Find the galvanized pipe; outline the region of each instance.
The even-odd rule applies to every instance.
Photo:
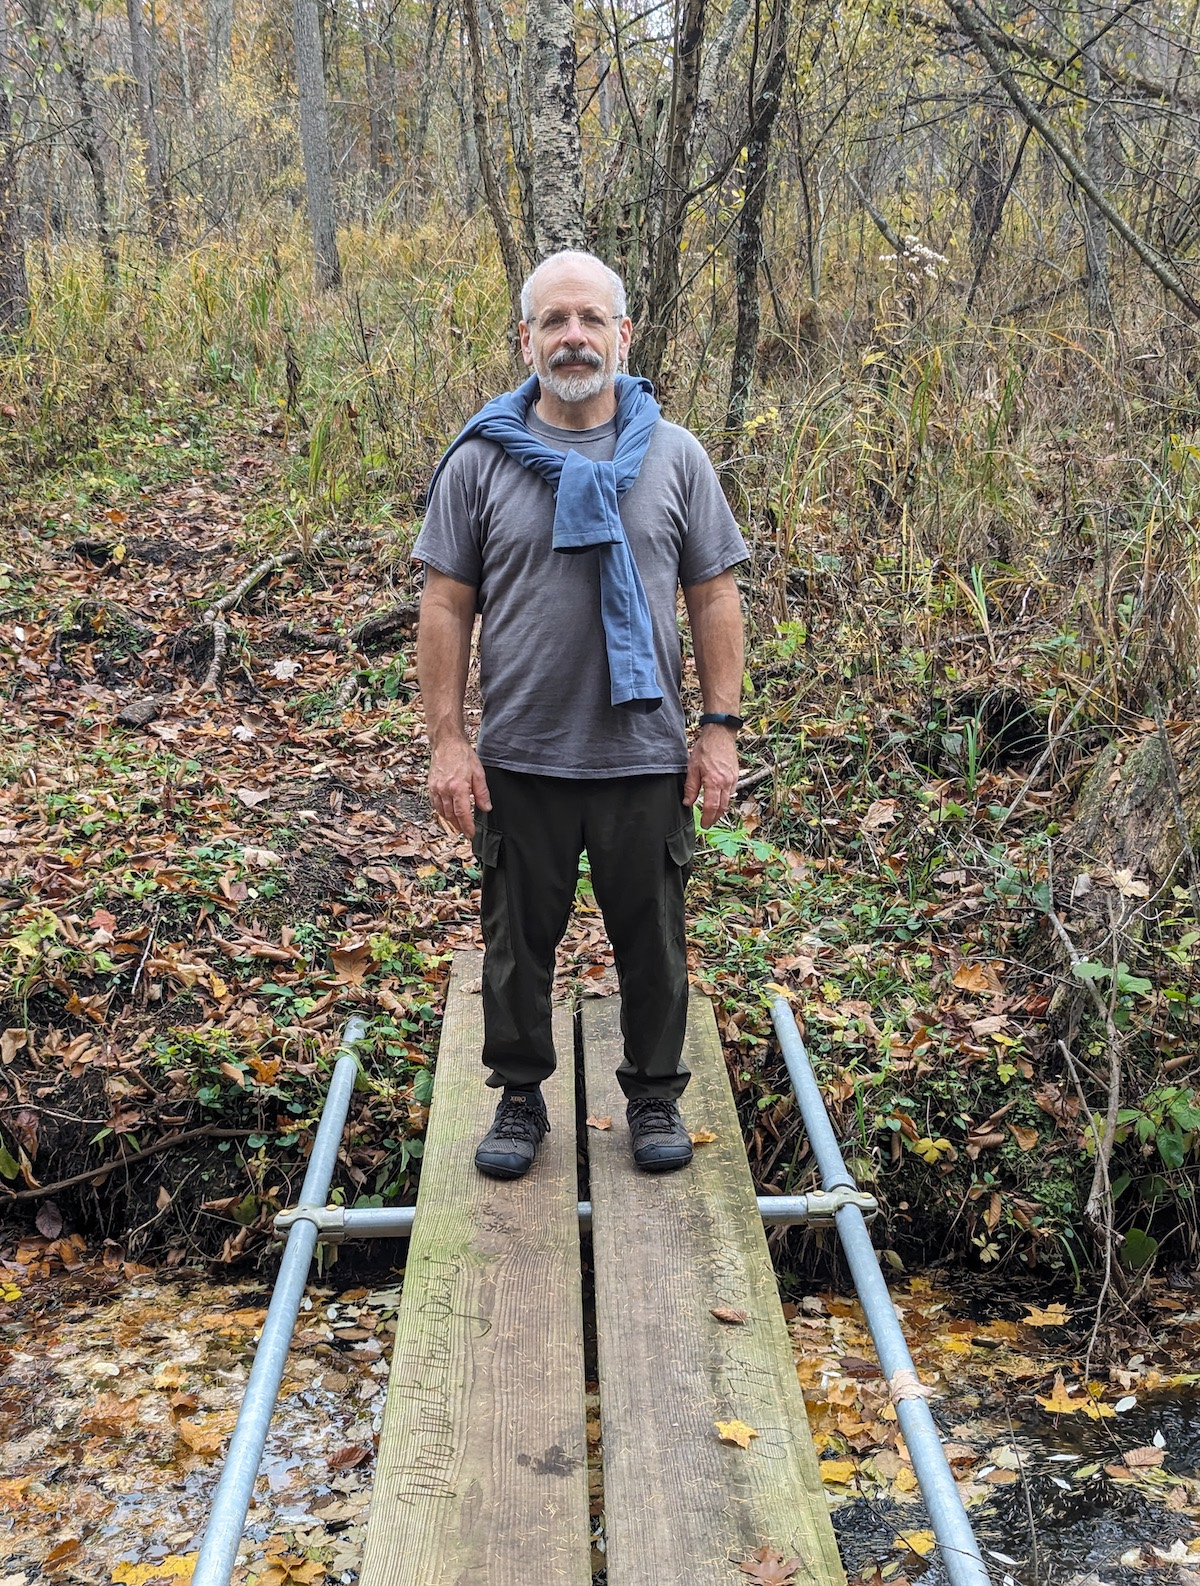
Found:
[[[379,1238],[402,1238],[410,1236],[417,1211],[415,1207],[374,1207],[346,1208],[335,1206],[316,1208],[300,1206],[279,1214],[274,1223],[280,1236],[288,1234],[300,1220],[316,1222],[318,1242],[328,1243]],[[788,1227],[812,1223],[833,1226],[836,1214],[843,1204],[855,1203],[866,1216],[873,1217],[877,1206],[872,1197],[846,1191],[826,1195],[758,1196],[757,1205],[764,1224],[769,1227]],[[577,1202],[580,1233],[590,1233],[592,1224],[592,1205],[590,1201]]]
[[[920,1384],[860,1208],[851,1201],[836,1212],[836,1226],[883,1370],[891,1389],[899,1422],[952,1586],[988,1586],[989,1577]],[[780,996],[772,1001],[772,1017],[812,1149],[826,1189],[851,1188],[855,1184],[845,1164],[802,1039],[787,1001]]]
[[[318,1235],[317,1213],[324,1210],[358,1068],[352,1049],[365,1036],[366,1023],[356,1016],[347,1023],[301,1191],[301,1204],[289,1232],[277,1280],[193,1575],[192,1586],[229,1586],[290,1344]]]

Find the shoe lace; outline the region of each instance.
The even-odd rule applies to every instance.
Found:
[[[498,1106],[494,1127],[496,1133],[504,1138],[521,1139],[536,1145],[549,1129],[549,1124],[543,1107],[527,1095],[503,1095]]]
[[[665,1098],[650,1097],[637,1099],[630,1105],[634,1120],[638,1125],[654,1130],[660,1128],[669,1131],[679,1122],[675,1102]]]

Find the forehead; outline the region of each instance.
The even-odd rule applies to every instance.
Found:
[[[532,294],[535,313],[544,313],[548,307],[600,306],[611,310],[614,299],[610,281],[599,267],[585,263],[565,261],[549,263],[537,272],[532,283]]]

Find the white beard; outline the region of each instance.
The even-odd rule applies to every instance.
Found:
[[[616,348],[610,357],[589,373],[566,376],[558,373],[546,360],[539,358],[535,360],[535,371],[543,388],[559,400],[568,403],[577,403],[596,397],[613,384],[616,371]]]

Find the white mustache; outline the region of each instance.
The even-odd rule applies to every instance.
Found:
[[[553,369],[566,365],[576,365],[581,364],[593,368],[603,368],[603,358],[589,347],[576,349],[564,348],[549,358],[548,367]]]

